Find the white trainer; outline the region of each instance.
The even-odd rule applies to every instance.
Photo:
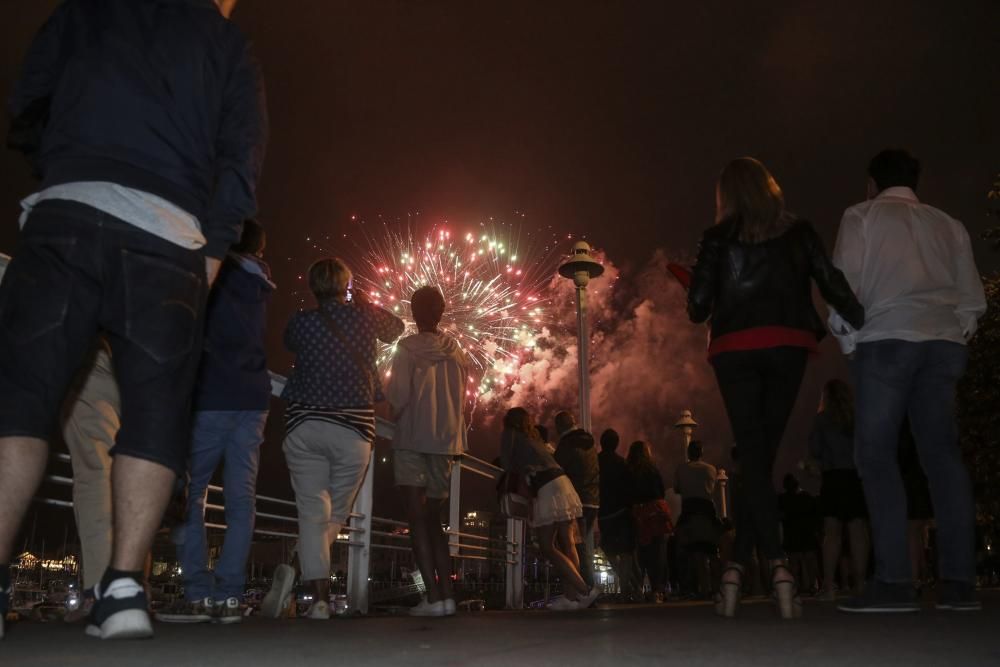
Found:
[[[555,611],[574,611],[582,609],[581,601],[577,600],[570,600],[564,596],[558,596],[551,601],[548,606],[549,609]]]
[[[316,600],[308,609],[305,615],[306,618],[314,620],[329,620],[331,616],[328,603],[322,600]]]
[[[417,617],[442,617],[446,616],[446,608],[444,599],[433,603],[428,602],[424,596],[420,602],[409,610],[409,615]]]
[[[272,586],[262,601],[260,609],[262,616],[276,619],[280,617],[288,604],[295,579],[295,570],[287,564],[280,564],[275,570],[272,582]]]

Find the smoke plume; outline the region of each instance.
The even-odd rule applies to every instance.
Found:
[[[588,291],[591,329],[591,398],[593,427],[596,437],[606,428],[615,428],[622,438],[622,454],[633,440],[649,441],[662,469],[666,472],[683,459],[681,440],[673,427],[682,410],[691,409],[700,425],[695,437],[705,441],[706,459],[722,462],[728,458],[729,430],[712,372],[706,358],[707,327],[691,324],[687,317],[685,292],[667,271],[668,256],[659,250],[639,271],[621,270],[604,257],[605,274],[591,281]],[[555,413],[566,408],[576,414],[578,402],[575,291],[572,281],[555,276],[550,287],[554,296],[547,320],[552,324],[538,337],[532,355],[522,363],[516,379],[498,399],[497,412],[518,405],[529,409],[541,423],[550,424]]]

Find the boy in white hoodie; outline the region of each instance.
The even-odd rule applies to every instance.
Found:
[[[409,612],[415,616],[450,616],[456,609],[451,574],[451,560],[447,538],[441,527],[442,509],[449,495],[452,466],[456,458],[467,450],[467,435],[463,408],[466,389],[468,360],[456,340],[437,329],[445,309],[445,299],[437,288],[426,286],[415,291],[411,298],[411,310],[419,332],[400,340],[394,359],[386,392],[396,420],[393,461],[395,482],[402,492],[407,510],[415,559],[427,588],[426,597]]]

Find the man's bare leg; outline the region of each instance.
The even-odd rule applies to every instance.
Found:
[[[455,598],[454,587],[451,577],[452,569],[449,541],[441,526],[441,517],[444,504],[447,499],[427,498],[425,509],[426,530],[431,547],[434,565],[437,575],[437,591],[440,599],[446,600]]]
[[[14,552],[14,543],[24,517],[44,474],[48,457],[48,446],[46,441],[34,438],[16,436],[0,438],[0,564],[9,564]]]
[[[156,532],[159,528],[173,489],[176,476],[174,472],[160,464],[126,455],[119,455],[114,458],[112,469],[112,489],[114,513],[114,538],[111,568],[125,572],[143,571]]]
[[[430,500],[426,497],[425,488],[407,485],[399,486],[406,504],[407,517],[410,529],[411,543],[416,564],[421,573],[426,589],[426,595],[428,603],[434,603],[443,599],[442,591],[436,580],[435,546],[428,516]],[[440,533],[440,523],[437,528]]]

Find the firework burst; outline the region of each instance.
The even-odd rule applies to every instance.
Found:
[[[374,242],[365,259],[365,268],[355,279],[357,285],[366,291],[373,303],[391,310],[406,321],[408,334],[417,331],[409,311],[409,298],[417,288],[429,285],[441,290],[448,305],[441,328],[459,341],[473,363],[469,392],[471,398],[503,388],[515,377],[522,360],[530,354],[545,322],[547,301],[543,291],[553,266],[546,272],[542,260],[526,261],[516,242],[512,242],[510,235],[467,232],[457,234],[441,226],[424,236],[389,233]],[[388,375],[395,344],[381,350],[379,368]]]
[[[531,358],[536,342],[548,323],[549,284],[558,264],[555,236],[546,241],[515,226],[493,223],[464,227],[446,224],[435,226],[425,233],[415,233],[409,228],[379,222],[377,234],[358,220],[363,233],[354,239],[358,258],[351,264],[355,270],[354,288],[362,290],[373,304],[386,308],[404,320],[407,336],[418,331],[410,313],[409,298],[417,288],[430,285],[440,289],[448,304],[440,328],[456,338],[473,363],[467,393],[473,405],[482,395],[497,396],[516,379],[521,363]],[[396,344],[382,346],[378,359],[379,370],[388,378]],[[314,243],[315,250],[326,249]]]

